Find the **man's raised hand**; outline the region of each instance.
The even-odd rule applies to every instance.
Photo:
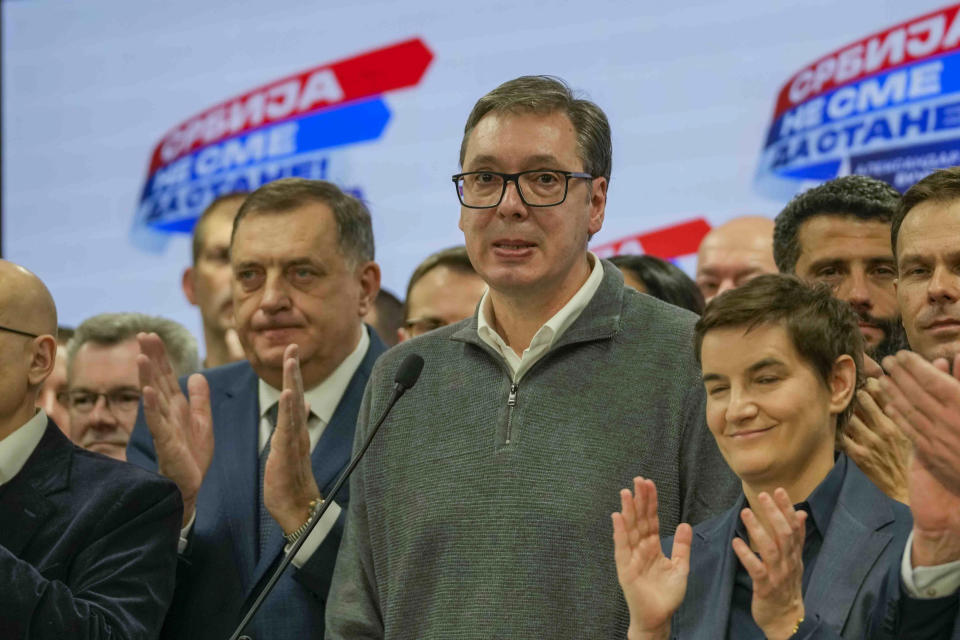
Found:
[[[310,503],[321,496],[312,471],[310,441],[307,426],[309,410],[305,403],[297,345],[288,345],[284,352],[283,371],[283,387],[279,401],[277,425],[271,439],[271,447],[264,473],[264,505],[286,534],[293,533],[308,520],[310,513]]]
[[[141,353],[137,358],[145,419],[154,441],[158,464],[158,472],[176,482],[184,501],[183,527],[191,520],[195,511],[197,495],[213,456],[214,441],[208,382],[201,374],[193,374],[188,381],[189,402],[181,390],[162,341],[156,333],[141,333],[137,335]]]
[[[893,499],[904,503],[908,503],[907,470],[913,445],[897,424],[884,413],[881,407],[889,402],[878,379],[869,377],[863,389],[857,391],[853,414],[841,436],[843,449],[864,473],[886,494]]]
[[[952,376],[948,371],[948,362],[942,358],[930,363],[916,353],[903,351],[884,359],[884,366],[890,375],[880,381],[890,400],[884,407],[884,411],[912,440],[916,454],[925,468],[948,490],[960,497],[960,379],[960,354],[954,359]]]

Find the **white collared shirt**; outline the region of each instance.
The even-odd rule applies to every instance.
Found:
[[[598,290],[603,278],[603,268],[600,260],[592,252],[587,252],[587,260],[593,265],[590,274],[586,281],[564,306],[541,327],[534,336],[528,348],[519,357],[495,330],[488,319],[489,308],[492,312],[489,287],[481,299],[478,314],[478,334],[481,340],[499,352],[510,368],[514,382],[518,382],[530,367],[547,353],[556,341],[576,320]]]
[[[48,419],[43,409],[38,409],[34,416],[0,442],[0,485],[4,485],[15,477],[21,470],[41,440],[45,432]]]
[[[911,555],[914,535],[912,530],[907,540],[901,563],[901,579],[908,594],[912,597],[922,599],[942,598],[956,593],[960,587],[960,561],[928,567],[913,567]]]
[[[307,426],[310,439],[310,447],[312,452],[333,415],[347,387],[366,355],[370,345],[369,335],[364,327],[356,347],[324,381],[303,393],[311,411]],[[332,529],[342,510],[338,504],[332,501],[329,507],[308,537],[292,561],[293,565],[299,568],[307,562]],[[258,451],[262,452],[272,434],[272,427],[266,417],[267,410],[278,401],[281,392],[258,378],[258,394],[260,414]],[[182,529],[179,550],[182,554],[187,545],[187,537],[194,523],[196,513],[190,522]],[[286,545],[284,551],[288,551],[290,545]]]

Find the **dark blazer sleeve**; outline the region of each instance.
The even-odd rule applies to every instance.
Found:
[[[134,640],[156,638],[173,593],[179,523],[182,516],[181,497],[173,484],[158,478],[132,482],[108,492],[109,498],[69,519],[52,517],[48,523],[55,525],[42,542],[54,547],[45,559],[35,564],[22,559],[6,547],[0,545],[0,637],[7,639],[60,640],[67,638],[74,640]],[[90,491],[99,490],[91,483],[78,488]],[[90,534],[79,533],[83,527],[89,527]],[[58,543],[71,548],[56,550]]]
[[[877,631],[876,637],[900,640],[960,640],[960,621],[957,616],[960,611],[960,595],[956,594],[941,598],[927,599],[916,599],[907,594],[900,575],[900,562],[889,572],[878,599],[882,606],[878,607],[872,625]]]

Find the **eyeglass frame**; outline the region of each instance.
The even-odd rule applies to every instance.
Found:
[[[136,409],[142,399],[142,394],[133,390],[132,387],[119,387],[106,392],[100,392],[89,390],[81,389],[65,392],[68,402],[64,405],[82,414],[86,415],[92,412],[97,406],[101,397],[105,400],[104,407],[116,416],[115,410],[119,410],[122,414],[125,411],[119,407],[119,402],[109,396],[117,397],[122,393],[130,393],[131,397],[135,392],[138,397]],[[88,411],[76,407],[72,396],[75,392],[78,394],[83,393],[94,397],[93,402]],[[131,407],[125,412],[129,413],[136,407]]]
[[[1,330],[28,337],[32,338],[36,338],[40,337],[40,334],[36,334],[4,326],[0,325],[0,330]]]
[[[403,327],[412,335],[420,335],[449,325],[449,323],[439,318],[428,316],[426,317],[421,317],[403,321]],[[413,331],[419,325],[429,325],[430,328],[418,333],[414,334]]]
[[[509,182],[514,182],[519,197],[526,206],[535,207],[547,207],[558,206],[564,203],[569,192],[569,179],[575,178],[595,180],[598,176],[584,172],[574,172],[556,169],[536,169],[512,173],[505,173],[493,171],[474,171],[455,174],[451,178],[454,183],[458,198],[462,206],[473,209],[487,209],[499,206],[504,196]],[[530,173],[556,173],[565,176],[563,197],[559,202],[548,204],[533,204],[528,202],[523,194],[523,190],[519,185],[519,176]],[[469,205],[464,202],[458,183],[465,175],[487,174],[499,176],[503,181],[501,193],[498,199],[494,204],[482,206]]]

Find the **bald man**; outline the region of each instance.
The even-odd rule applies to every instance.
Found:
[[[731,220],[711,230],[703,239],[699,247],[695,280],[707,303],[722,292],[741,286],[758,275],[778,272],[773,255],[773,220],[760,216],[743,216]]]
[[[34,274],[11,262],[0,259],[0,539],[0,638],[155,639],[172,596],[182,503],[174,484],[142,469],[75,447],[36,404],[42,384],[55,368],[57,316],[51,293]]]

